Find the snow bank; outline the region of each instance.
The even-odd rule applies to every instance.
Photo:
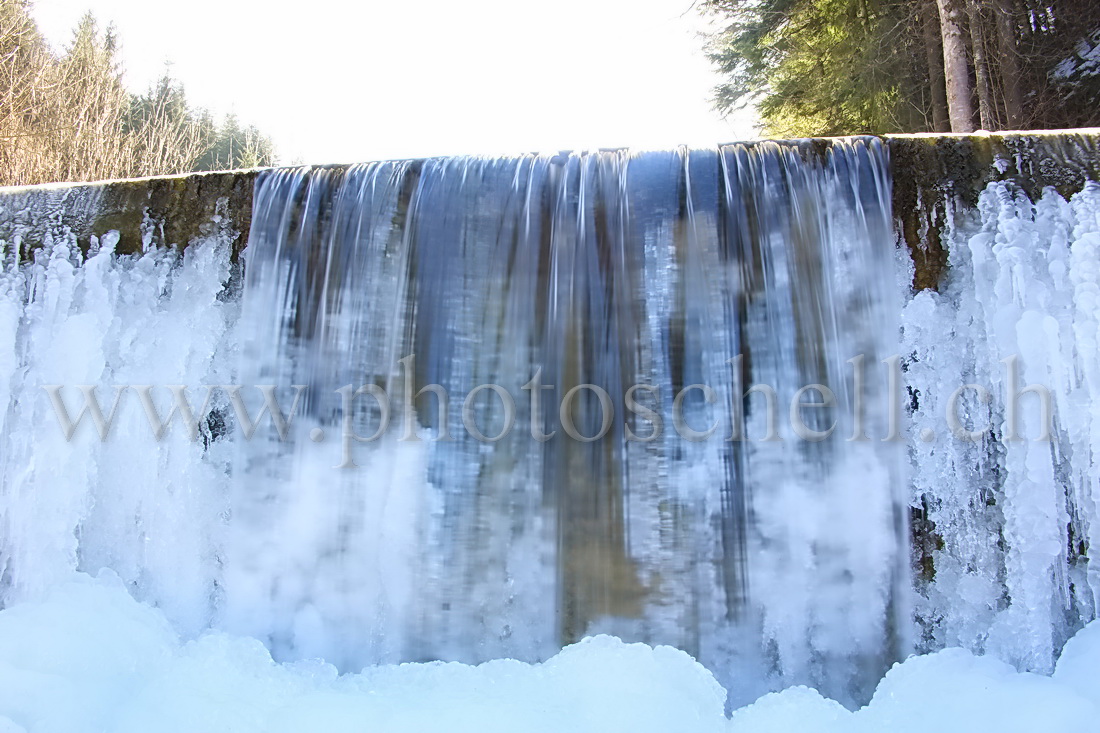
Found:
[[[418,731],[754,731],[995,731],[1087,730],[1100,715],[1100,623],[1090,624],[1068,643],[1053,677],[1018,673],[1008,665],[955,648],[896,665],[881,682],[870,705],[855,713],[803,686],[768,695],[727,719],[723,712],[725,692],[708,671],[677,649],[624,643],[609,636],[591,638],[567,648],[542,665],[502,660],[471,666],[448,662],[374,667],[343,677],[322,661],[276,665],[260,641],[213,632],[192,641],[181,641],[160,611],[132,600],[118,577],[105,571],[97,579],[79,575],[42,602],[19,604],[0,613],[0,733],[11,731]]]

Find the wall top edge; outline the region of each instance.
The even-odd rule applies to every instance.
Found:
[[[914,133],[873,135],[869,134],[799,138],[760,138],[716,143],[714,147],[743,144],[748,145],[767,143],[798,143],[817,142],[827,144],[837,141],[877,138],[887,145],[912,141],[934,144],[938,141],[949,143],[964,141],[1001,141],[1049,139],[1053,142],[1062,139],[1095,137],[1100,145],[1100,127],[1065,129],[1006,131],[990,131],[980,130],[970,133]],[[194,172],[157,176],[89,181],[59,182],[21,186],[0,186],[0,195],[5,196],[31,190],[46,191],[87,187],[164,184],[183,179],[201,180],[226,176],[254,178],[259,173],[270,170],[304,168],[343,168],[356,164],[353,162],[315,164]],[[449,157],[495,157],[491,156],[465,156],[459,154],[452,156],[431,156],[419,158],[396,158],[362,162],[396,162],[410,160],[433,160]],[[505,158],[529,155],[551,155],[572,152],[590,152],[564,150],[560,151],[530,151],[501,156]],[[593,148],[591,152],[604,151],[609,152],[635,150],[642,152],[651,148],[633,148],[627,147]]]

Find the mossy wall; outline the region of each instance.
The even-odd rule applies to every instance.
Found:
[[[902,135],[882,138],[889,149],[893,175],[893,211],[897,232],[910,251],[915,266],[913,286],[915,290],[937,289],[947,264],[947,252],[941,237],[945,225],[956,210],[975,206],[980,193],[991,181],[1013,181],[1035,201],[1046,187],[1053,187],[1065,198],[1080,190],[1087,181],[1100,181],[1100,129],[1021,133],[949,135]]]
[[[93,236],[100,237],[112,229],[121,235],[115,251],[123,254],[139,252],[148,246],[185,246],[196,238],[217,231],[235,232],[234,253],[239,253],[247,241],[252,215],[253,188],[258,169],[75,184],[55,184],[27,187],[0,187],[0,240],[10,245],[18,244],[19,256],[25,257],[35,248],[42,246],[44,237],[73,233],[82,248],[87,247]]]
[[[913,289],[938,288],[948,256],[941,235],[949,216],[961,207],[973,207],[981,190],[992,180],[1012,180],[1035,199],[1049,185],[1068,198],[1089,180],[1100,181],[1100,129],[1043,132],[953,135],[905,135],[881,137],[890,154],[893,176],[893,208],[899,240],[907,246],[915,264]],[[124,253],[138,252],[147,246],[186,246],[192,240],[217,228],[236,232],[235,255],[246,245],[252,216],[252,193],[259,169],[79,184],[57,184],[20,188],[0,188],[0,240],[19,243],[22,256],[41,244],[46,232],[72,231],[82,245],[112,229],[121,233],[117,251]],[[828,140],[797,141],[797,145],[807,151],[828,149]]]

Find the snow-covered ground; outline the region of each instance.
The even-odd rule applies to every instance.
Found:
[[[96,578],[78,574],[41,602],[18,604],[0,613],[0,731],[78,732],[83,731],[373,731],[477,731],[660,731],[844,732],[851,731],[966,731],[1087,731],[1100,720],[1100,621],[1083,628],[1066,646],[1052,677],[1019,672],[1004,663],[956,648],[908,659],[886,674],[869,705],[853,713],[805,686],[766,695],[728,718],[724,710],[725,691],[705,668],[674,648],[627,644],[608,636],[590,638],[567,648],[542,665],[500,660],[474,666],[452,663],[385,665],[342,676],[320,660],[277,665],[258,640],[215,632],[182,641],[159,611],[132,599],[118,577],[106,570]]]

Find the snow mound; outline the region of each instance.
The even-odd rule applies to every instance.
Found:
[[[830,733],[844,731],[1019,731],[1088,729],[1100,715],[1100,624],[1093,622],[1068,643],[1053,677],[1019,673],[1004,663],[955,648],[905,661],[888,672],[868,706],[853,713],[809,688],[796,687],[765,696],[727,718],[724,713],[725,692],[708,671],[680,650],[625,643],[607,635],[585,639],[539,665],[503,660],[472,666],[448,662],[370,667],[357,674],[338,675],[334,667],[319,660],[278,665],[258,640],[213,632],[190,641],[180,640],[160,611],[134,601],[119,578],[105,571],[97,578],[78,576],[41,602],[19,604],[0,612],[0,732],[159,731],[467,731],[726,731]]]

